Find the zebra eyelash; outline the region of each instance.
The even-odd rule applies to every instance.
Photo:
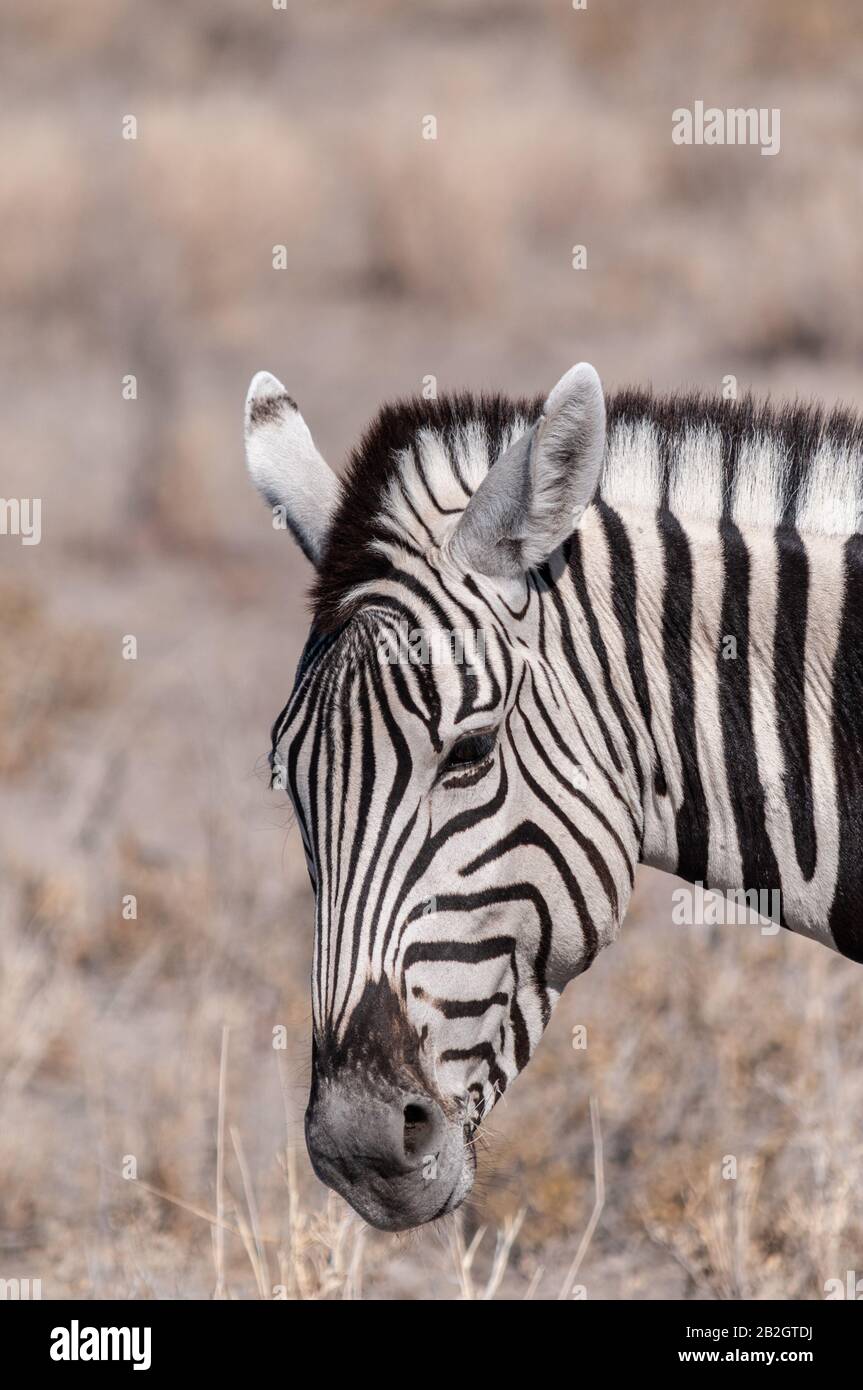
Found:
[[[452,774],[447,776],[447,780],[443,781],[441,785],[446,789],[460,789],[473,786],[483,780],[493,768],[493,757],[489,756],[483,763],[474,766],[467,772],[459,776]]]
[[[497,729],[475,731],[464,735],[454,743],[442,765],[439,776],[446,788],[470,786],[479,780],[490,770],[497,741]]]

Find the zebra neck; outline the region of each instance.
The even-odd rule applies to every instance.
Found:
[[[667,511],[613,509],[600,501],[571,542],[569,556],[575,603],[594,649],[602,641],[620,709],[615,722],[619,746],[641,800],[643,823],[641,861],[727,892],[756,890],[781,903],[783,924],[832,944],[824,907],[835,900],[842,875],[842,815],[837,803],[837,763],[834,757],[833,686],[845,610],[849,549],[860,541],[740,526],[731,521],[687,521]],[[845,680],[856,685],[856,709],[863,708],[860,659]]]

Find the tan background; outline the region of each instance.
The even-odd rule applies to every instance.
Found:
[[[466,1288],[460,1243],[488,1222],[474,1272],[487,1275],[496,1231],[524,1209],[500,1291],[553,1297],[586,1227],[595,1190],[588,1098],[600,1101],[607,1205],[578,1277],[593,1297],[822,1296],[824,1281],[861,1266],[860,1158],[863,1073],[860,970],[801,940],[671,926],[668,879],[644,876],[622,941],[567,993],[537,1058],[494,1116],[478,1197],[460,1225],[404,1239],[368,1235],[311,1178],[298,1125],[308,1075],[310,901],[296,835],[262,771],[269,724],[286,698],[305,625],[306,568],[246,484],[240,442],[242,401],[251,372],[265,366],[284,379],[336,468],[379,403],[436,376],[440,386],[543,391],[577,358],[594,361],[605,381],[717,387],[727,372],[759,391],[859,401],[862,335],[860,242],[863,32],[854,0],[589,2],[581,13],[562,0],[366,0],[273,8],[263,0],[88,0],[75,6],[8,0],[1,63],[0,285],[4,302],[2,495],[43,498],[42,544],[0,537],[0,753],[3,847],[0,924],[0,1277],[41,1277],[45,1296],[256,1296],[280,1283],[305,1296],[455,1297]],[[694,102],[781,108],[781,153],[673,145],[670,112]],[[230,1028],[224,1075],[224,1240],[213,1242],[222,1025]],[[117,1177],[127,1154],[138,1159],[138,1183]],[[588,270],[571,270],[572,245],[587,245]],[[588,1025],[587,1051],[569,1046],[573,1025]],[[138,637],[138,661],[121,660],[123,635]],[[738,1180],[721,1180],[722,1156],[737,1156]],[[137,375],[138,400],[122,400],[124,374]],[[421,140],[421,119],[435,115],[438,141]],[[137,141],[120,138],[126,114],[138,118]],[[120,915],[126,893],[138,898],[136,922]],[[271,268],[277,243],[288,247],[288,269]],[[287,1026],[287,1051],[270,1046],[276,1025]]]

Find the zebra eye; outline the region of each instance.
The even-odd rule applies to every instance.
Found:
[[[444,771],[461,768],[482,762],[492,753],[495,743],[495,732],[485,732],[467,735],[459,739],[451,749],[443,766]]]

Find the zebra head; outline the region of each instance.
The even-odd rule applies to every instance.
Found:
[[[560,652],[577,639],[559,591],[562,548],[595,494],[603,459],[606,409],[594,368],[580,363],[543,400],[510,402],[497,397],[416,400],[385,408],[356,451],[341,484],[321,457],[295,404],[275,377],[260,372],[251,383],[246,410],[247,461],[257,487],[315,566],[314,618],[290,700],[273,726],[273,780],[288,791],[300,829],[316,900],[313,978],[313,1071],[305,1134],[315,1171],[373,1225],[394,1230],[417,1226],[459,1206],[473,1185],[475,1130],[535,1048],[561,990],[616,932],[631,886],[638,832],[627,778],[610,775],[573,661],[561,663]]]

